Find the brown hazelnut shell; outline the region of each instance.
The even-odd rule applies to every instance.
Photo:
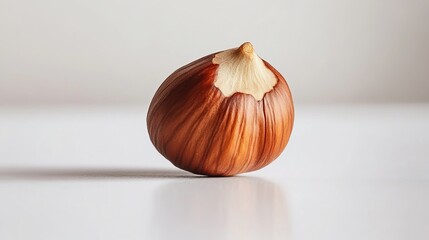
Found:
[[[257,170],[267,165],[279,156],[289,141],[294,119],[294,110],[292,98],[288,85],[282,75],[268,63],[263,60],[266,67],[273,72],[278,81],[271,91],[265,93],[264,98],[258,101],[251,95],[238,92],[227,98],[214,84],[219,65],[213,64],[212,60],[217,53],[214,53],[197,60],[177,70],[166,79],[156,92],[149,107],[147,118],[147,125],[150,138],[157,150],[166,158],[179,168],[197,174],[213,176],[229,176],[241,173]]]

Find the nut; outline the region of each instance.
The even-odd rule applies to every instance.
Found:
[[[150,138],[157,150],[177,167],[198,174],[213,176],[229,176],[259,169],[269,164],[280,155],[288,142],[292,130],[294,118],[294,109],[290,90],[285,80],[279,72],[255,53],[252,44],[246,42],[238,48],[231,49],[208,55],[177,70],[168,77],[159,88],[152,99],[147,116],[147,124]]]

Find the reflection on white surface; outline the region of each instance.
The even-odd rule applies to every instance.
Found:
[[[100,107],[76,108],[0,108],[0,239],[62,240],[173,239],[233,239],[364,240],[429,240],[429,147],[429,105],[397,104],[399,105],[319,106],[296,107],[296,121],[291,140],[284,154],[266,168],[239,177],[227,178],[196,177],[176,169],[155,150],[147,135],[144,108],[106,108]]]
[[[251,177],[233,177],[229,178],[209,178],[189,180],[177,180],[164,185],[157,189],[154,196],[153,225],[154,235],[159,239],[169,239],[173,238],[182,239],[288,239],[288,226],[286,206],[281,189],[273,183],[259,178]]]

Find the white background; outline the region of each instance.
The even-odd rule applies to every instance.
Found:
[[[425,0],[355,0],[220,1],[42,0],[0,0],[0,239],[38,239],[42,240],[75,239],[218,239],[377,240],[428,240],[429,234],[429,2]],[[177,169],[157,152],[150,142],[145,122],[148,103],[159,85],[175,69],[206,54],[240,45],[243,41],[252,41],[259,55],[267,60],[285,76],[294,95],[296,116],[290,142],[280,157],[264,169],[230,178],[209,178],[196,176]]]
[[[147,103],[163,80],[176,69],[194,60],[213,52],[235,47],[246,41],[251,41],[255,46],[257,53],[278,69],[288,80],[296,101],[300,103],[341,102],[405,102],[428,101],[429,77],[429,2],[425,0],[375,0],[235,1],[224,0],[214,1],[183,0],[179,1],[92,0],[61,1],[0,0],[0,104],[29,103],[33,104],[84,103]]]

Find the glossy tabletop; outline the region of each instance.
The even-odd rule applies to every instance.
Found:
[[[298,239],[342,239],[388,240],[405,239],[422,240],[429,239],[429,104],[379,104],[375,105],[324,105],[296,106],[295,126],[288,147],[278,159],[262,170],[229,178],[210,178],[191,174],[177,169],[159,154],[149,141],[145,122],[146,106],[102,106],[0,107],[0,239],[81,239]]]

